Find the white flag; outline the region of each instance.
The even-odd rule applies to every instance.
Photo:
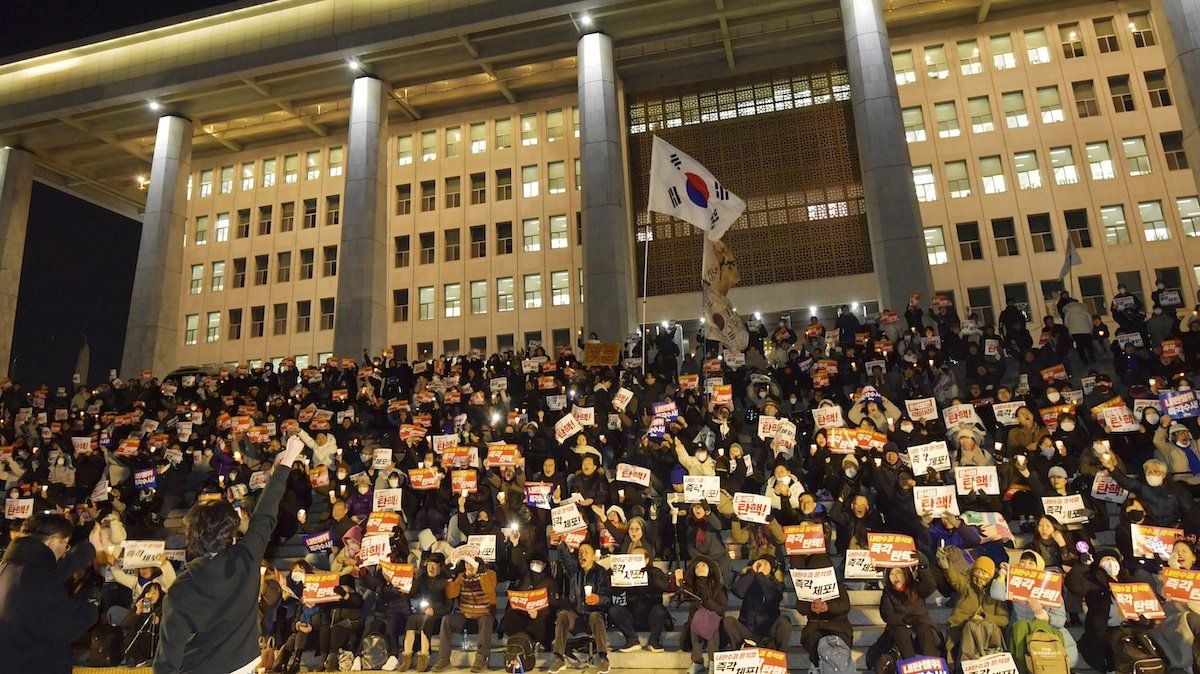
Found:
[[[1072,267],[1083,263],[1075,248],[1072,241],[1068,236],[1068,242],[1063,265],[1060,272],[1059,281],[1068,276]]]
[[[653,145],[648,210],[663,213],[688,222],[706,232],[707,238],[714,241],[719,240],[745,209],[745,202],[727,189],[700,163],[655,135]]]

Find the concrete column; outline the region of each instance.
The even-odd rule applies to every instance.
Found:
[[[0,147],[0,376],[8,376],[17,303],[25,242],[34,168],[34,158],[31,153],[14,147]]]
[[[1171,93],[1180,118],[1184,147],[1191,171],[1200,186],[1200,0],[1153,0],[1152,5],[1155,31],[1160,40],[1168,66],[1168,75]]]
[[[595,331],[600,340],[606,342],[622,342],[635,328],[635,301],[631,227],[628,217],[622,133],[611,38],[603,33],[591,33],[582,37],[578,44],[578,93],[581,129],[580,152],[581,156],[584,280],[584,333]]]
[[[333,353],[340,357],[358,358],[364,349],[374,353],[385,346],[387,337],[386,295],[387,231],[385,146],[387,135],[387,96],[383,82],[371,76],[362,76],[353,81],[348,132],[345,181],[338,264],[337,294],[335,310]]]
[[[160,118],[154,149],[124,347],[121,370],[126,377],[136,376],[146,368],[161,377],[178,365],[177,352],[181,344],[180,326],[183,319],[179,312],[182,271],[183,244],[186,220],[186,185],[190,175],[193,123],[186,118],[168,115]]]
[[[880,0],[840,0],[851,90],[854,123],[866,204],[871,248],[882,309],[904,310],[911,292],[920,292],[927,301],[931,294],[932,283],[908,150],[905,138],[888,37]]]

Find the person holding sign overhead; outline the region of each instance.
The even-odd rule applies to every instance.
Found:
[[[917,567],[894,567],[887,571],[886,583],[880,598],[880,615],[886,626],[882,639],[886,639],[899,651],[900,659],[914,658],[919,654],[944,656],[942,638],[930,615],[926,600],[936,589],[936,580],[925,558],[921,555],[921,561]],[[874,650],[887,650],[877,645]]]

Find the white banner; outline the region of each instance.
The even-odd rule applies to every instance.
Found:
[[[922,398],[923,399],[905,400],[906,411],[910,419],[914,421],[925,421],[936,420],[938,416],[936,400],[932,397]]]
[[[952,467],[947,446],[944,441],[935,441],[930,443],[910,447],[908,453],[910,466],[914,476],[921,477],[925,475],[930,467],[938,471],[948,470]]]
[[[696,476],[686,475],[684,479],[684,489],[683,494],[685,503],[698,503],[702,502],[712,505],[718,504],[720,496],[720,478],[716,476]]]
[[[790,569],[790,574],[798,601],[830,600],[841,596],[834,568],[828,567],[814,569]]]
[[[946,486],[917,486],[913,488],[913,496],[918,516],[931,515],[935,517],[947,512],[957,515],[960,514],[954,486],[944,485]]]
[[[576,505],[572,503],[553,508],[551,512],[552,516],[552,526],[554,534],[561,535],[586,528],[585,522]]]
[[[958,495],[969,495],[980,491],[988,495],[1000,495],[997,470],[995,466],[966,466],[955,468],[956,489]]]
[[[478,546],[480,558],[485,562],[493,563],[496,562],[496,535],[468,535],[468,544]]]
[[[648,585],[648,580],[643,556],[639,554],[615,554],[610,556],[611,562],[611,587],[644,587]]]
[[[1060,524],[1070,524],[1087,522],[1092,514],[1086,509],[1081,494],[1073,494],[1068,496],[1050,497],[1041,497],[1045,514],[1055,517]]]
[[[401,508],[403,489],[399,488],[387,488],[383,489],[376,489],[373,493],[373,506],[372,510],[376,512],[399,512]]]
[[[616,468],[615,481],[626,482],[643,486],[648,487],[650,483],[651,475],[650,469],[637,466],[625,463],[620,463]]]
[[[734,514],[739,520],[764,524],[768,522],[771,511],[771,500],[769,496],[751,493],[738,492],[734,494],[733,501]]]
[[[160,540],[126,540],[123,544],[122,569],[127,570],[132,570],[152,567],[156,568],[160,566],[160,556],[164,554],[165,542]]]
[[[845,568],[845,579],[850,580],[881,580],[883,576],[883,571],[874,567],[870,560],[870,551],[866,549],[848,549],[846,553]]]

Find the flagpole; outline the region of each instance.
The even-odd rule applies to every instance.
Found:
[[[648,347],[646,331],[648,280],[648,257],[651,234],[650,226],[651,212],[647,210],[647,221],[644,232],[644,243],[642,306],[641,322],[639,326],[639,340],[641,344],[641,368],[643,379],[646,373],[646,356]]]

